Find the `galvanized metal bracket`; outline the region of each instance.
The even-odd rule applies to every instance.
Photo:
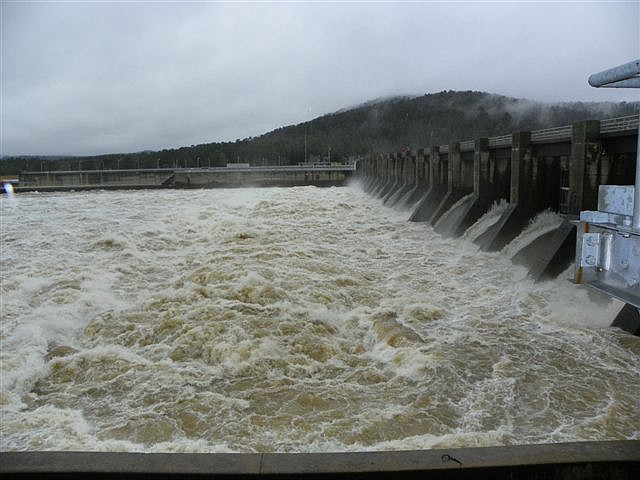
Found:
[[[586,285],[640,308],[640,234],[626,227],[621,227],[612,223],[592,223],[581,221],[577,223],[577,240],[575,281]]]

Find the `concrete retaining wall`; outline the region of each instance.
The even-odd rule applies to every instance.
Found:
[[[605,479],[628,480],[635,479],[640,467],[640,441],[612,441],[496,447],[411,451],[347,453],[287,454],[268,453],[260,454],[159,454],[68,452],[4,452],[0,465],[0,474],[7,479],[44,478],[101,478],[120,479],[154,478],[247,478],[259,476],[269,478],[331,478],[367,479],[371,478],[488,479],[496,480],[503,479]]]

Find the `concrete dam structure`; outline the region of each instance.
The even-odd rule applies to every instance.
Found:
[[[289,166],[252,167],[247,165],[237,166],[231,164],[227,167],[203,168],[92,170],[32,172],[22,172],[19,176],[19,181],[16,191],[45,191],[107,189],[183,188],[225,188],[248,187],[284,187],[308,185],[323,187],[344,185],[355,170],[355,166],[350,164],[316,164]]]
[[[515,239],[537,214],[546,210],[556,212],[565,218],[559,227],[541,236],[512,258],[527,268],[530,276],[537,280],[559,276],[575,258],[576,230],[574,223],[583,211],[598,210],[599,188],[606,185],[633,185],[636,167],[638,115],[596,121],[583,121],[570,125],[529,132],[519,132],[491,138],[482,138],[384,155],[373,155],[358,165],[358,174],[366,191],[390,206],[402,206],[411,209],[410,221],[429,223],[444,236],[461,236],[497,202],[506,201],[506,206],[495,222],[474,240],[483,250],[498,251]],[[613,323],[635,334],[640,333],[638,271],[635,282],[621,299],[632,305]]]
[[[461,142],[393,154],[370,157],[358,165],[358,176],[364,181],[366,190],[389,206],[402,205],[413,208],[410,220],[432,224],[442,234],[459,237],[499,199],[508,199],[509,207],[494,227],[478,241],[484,250],[498,250],[514,238],[536,213],[549,209],[576,219],[580,211],[596,207],[598,188],[600,184],[633,184],[638,115],[616,119],[581,122],[573,125],[532,132],[518,132],[511,135]],[[441,216],[463,198],[447,222],[440,222]]]

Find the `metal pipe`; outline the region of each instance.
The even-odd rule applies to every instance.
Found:
[[[594,87],[601,87],[619,81],[628,79],[640,74],[640,59],[605,70],[601,72],[591,75],[588,80],[589,84]]]
[[[629,78],[624,80],[618,81],[604,85],[604,87],[609,88],[640,88],[640,76],[634,76],[636,77]]]

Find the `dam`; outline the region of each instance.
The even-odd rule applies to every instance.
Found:
[[[205,174],[201,183],[185,181],[189,172],[154,173],[155,179],[172,177],[183,188],[38,190],[2,198],[3,329],[2,333],[1,473],[14,479],[56,472],[64,476],[158,476],[320,474],[343,476],[429,474],[436,478],[468,478],[468,472],[508,479],[515,468],[523,479],[542,472],[549,478],[593,477],[614,473],[629,479],[640,461],[637,406],[640,393],[640,338],[610,325],[625,304],[572,284],[572,242],[565,220],[576,212],[597,207],[598,187],[604,182],[627,184],[634,168],[636,116],[540,132],[528,132],[372,156],[352,167],[350,183],[321,189],[313,185],[220,188]],[[76,174],[80,185],[100,185]],[[588,167],[574,172],[582,157]]]
[[[509,135],[458,142],[414,150],[406,149],[396,154],[369,157],[361,166],[360,174],[367,192],[391,206],[398,205],[411,207],[411,221],[428,223],[445,236],[459,237],[481,218],[492,217],[491,226],[473,239],[483,250],[500,251],[517,238],[536,216],[544,212],[557,212],[563,219],[556,227],[543,232],[521,251],[512,251],[515,262],[525,266],[535,280],[559,276],[575,259],[576,268],[574,279],[579,284],[590,278],[589,285],[598,285],[598,289],[625,301],[627,305],[613,323],[633,333],[640,334],[640,273],[637,253],[640,249],[640,231],[637,225],[632,226],[634,187],[640,189],[636,167],[638,155],[638,115],[597,121],[584,121],[570,125],[531,132],[515,132]],[[616,222],[627,226],[619,233],[626,238],[615,249],[625,251],[617,260],[624,267],[616,273],[606,273],[607,281],[596,280],[599,271],[612,271],[610,258],[607,264],[585,263],[590,254],[581,239],[589,230],[589,222],[596,218],[608,226]],[[492,216],[488,211],[499,202],[505,202],[500,213]],[[576,252],[576,224],[580,224],[580,252]]]
[[[236,165],[231,163],[226,167],[198,168],[115,169],[111,170],[83,170],[32,172],[22,172],[19,176],[19,181],[15,191],[21,192],[30,191],[54,191],[108,189],[196,188],[280,187],[307,185],[323,187],[344,185],[355,170],[355,164],[309,164],[281,166],[251,166],[247,164]]]

